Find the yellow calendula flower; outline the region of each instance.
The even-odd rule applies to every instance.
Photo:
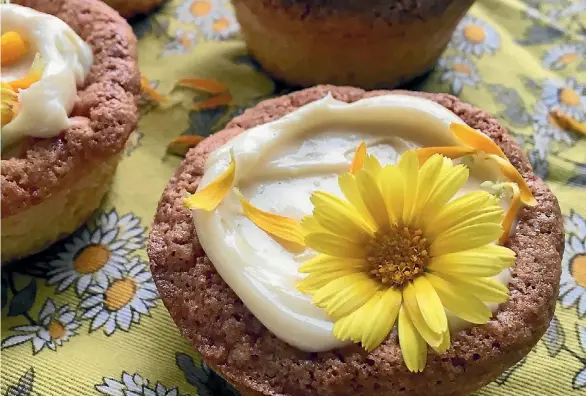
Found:
[[[514,262],[515,254],[507,248],[494,244],[502,234],[503,211],[495,197],[485,191],[475,191],[452,199],[468,179],[468,169],[437,153],[420,164],[416,152],[410,151],[402,155],[397,165],[382,166],[374,156],[365,156],[362,169],[339,176],[339,185],[344,199],[326,192],[315,192],[311,198],[314,208],[313,214],[303,219],[301,223],[306,245],[320,254],[303,264],[298,271],[309,274],[298,285],[299,290],[313,295],[313,302],[325,310],[335,322],[334,335],[344,341],[360,342],[369,352],[382,344],[396,324],[403,357],[409,370],[419,372],[425,368],[428,345],[438,352],[444,352],[450,344],[446,309],[456,316],[476,324],[485,324],[492,315],[485,302],[503,303],[508,297],[508,289],[492,278]]]

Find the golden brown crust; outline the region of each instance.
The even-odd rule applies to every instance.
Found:
[[[2,160],[1,173],[1,187],[2,191],[1,206],[2,218],[13,215],[43,201],[69,184],[75,183],[80,169],[92,167],[119,153],[123,148],[129,135],[137,125],[138,117],[136,103],[140,88],[140,76],[136,62],[136,39],[129,25],[113,10],[98,0],[19,0],[14,2],[57,16],[71,26],[94,50],[94,63],[84,84],[78,91],[79,98],[71,115],[79,117],[80,122],[64,131],[56,138],[35,140],[21,157]]]
[[[154,279],[163,300],[182,332],[202,355],[205,360],[239,389],[251,395],[467,395],[491,381],[527,354],[545,332],[553,315],[559,284],[563,237],[562,218],[556,198],[541,180],[534,175],[526,158],[511,138],[492,116],[449,95],[394,91],[366,91],[348,87],[320,86],[262,102],[229,123],[226,129],[212,136],[190,151],[163,193],[150,234],[148,252]],[[471,328],[452,335],[452,345],[446,353],[439,355],[430,350],[426,370],[420,374],[409,373],[403,363],[396,336],[392,335],[375,351],[367,353],[355,345],[325,353],[304,353],[280,341],[253,316],[217,273],[200,246],[194,228],[191,212],[181,206],[185,191],[194,193],[202,174],[204,162],[210,152],[244,130],[277,119],[301,106],[324,96],[329,91],[339,100],[352,102],[362,98],[393,93],[404,93],[429,98],[451,110],[471,126],[481,130],[492,138],[526,179],[539,205],[520,212],[516,233],[506,244],[518,254],[510,284],[511,297],[488,324]]]

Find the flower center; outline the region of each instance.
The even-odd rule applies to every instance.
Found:
[[[103,268],[110,258],[111,254],[107,246],[100,244],[93,245],[89,245],[78,253],[74,260],[73,266],[76,271],[81,274],[86,274],[93,273]]]
[[[577,53],[573,52],[571,53],[567,53],[560,57],[560,60],[562,63],[567,65],[573,62],[577,59],[578,55]]]
[[[586,288],[586,255],[582,254],[583,255],[578,255],[574,256],[570,264],[571,268],[572,275],[573,277],[579,285]]]
[[[477,25],[471,24],[467,24],[463,30],[464,35],[466,39],[470,42],[475,43],[480,43],[484,41],[486,37],[486,34],[483,28]]]
[[[211,5],[209,1],[194,1],[191,6],[190,9],[191,13],[196,16],[200,16],[207,15],[211,10]]]
[[[569,88],[564,88],[559,91],[559,100],[564,104],[570,106],[575,106],[579,105],[580,101],[580,99],[579,94],[575,91]]]
[[[215,20],[212,25],[212,29],[216,32],[220,32],[226,30],[229,26],[229,22],[227,18],[223,17]]]
[[[62,323],[56,320],[51,320],[47,328],[47,330],[50,336],[53,341],[64,337],[66,333],[66,330]]]
[[[388,230],[381,230],[376,233],[373,239],[367,244],[367,261],[372,266],[370,272],[373,275],[382,283],[396,288],[401,288],[408,282],[423,274],[425,267],[429,261],[428,244],[421,230],[408,227],[393,226]]]
[[[105,307],[111,311],[117,311],[119,310],[131,301],[135,294],[136,290],[136,285],[134,280],[126,278],[126,279],[117,280],[113,282],[111,286],[106,290],[105,295]]]
[[[469,67],[464,64],[459,64],[459,63],[453,65],[453,70],[457,72],[469,75],[471,74],[471,71]]]

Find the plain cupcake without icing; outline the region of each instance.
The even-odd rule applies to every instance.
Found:
[[[368,91],[347,87],[320,86],[262,102],[229,123],[226,129],[210,137],[191,150],[163,193],[150,234],[148,252],[154,279],[164,302],[183,334],[201,354],[204,360],[245,395],[467,395],[488,383],[525,356],[543,335],[553,315],[559,284],[561,255],[563,251],[563,233],[561,216],[557,200],[543,182],[533,174],[526,158],[498,122],[488,114],[447,94],[432,94],[401,91]],[[462,329],[451,334],[451,346],[445,353],[437,353],[429,349],[425,369],[419,373],[410,372],[405,365],[396,332],[392,332],[381,345],[368,353],[360,345],[352,344],[319,352],[305,352],[281,340],[258,320],[223,279],[208,258],[198,239],[192,212],[184,207],[185,193],[195,193],[204,172],[204,165],[210,154],[244,131],[276,120],[308,104],[323,99],[329,93],[339,101],[350,103],[379,96],[401,94],[429,99],[449,110],[471,127],[481,131],[494,141],[525,180],[537,204],[518,212],[515,231],[504,245],[517,254],[508,279],[509,299],[495,310],[494,316],[486,324]]]
[[[1,172],[2,206],[2,263],[8,262],[39,251],[57,240],[67,236],[83,223],[99,205],[111,182],[127,139],[138,122],[137,97],[140,91],[140,77],[136,62],[136,39],[129,25],[113,10],[100,1],[90,0],[59,0],[53,1],[23,0],[12,2],[56,17],[63,21],[89,45],[94,58],[83,83],[77,86],[77,98],[68,116],[70,125],[53,136],[36,137],[34,127],[17,143],[3,153]]]

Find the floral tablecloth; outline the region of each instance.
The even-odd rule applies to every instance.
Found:
[[[180,335],[159,298],[148,268],[145,246],[148,229],[163,188],[188,147],[221,128],[231,118],[264,98],[288,92],[288,88],[274,82],[248,57],[245,44],[238,38],[238,26],[229,3],[221,0],[173,0],[149,16],[132,22],[139,40],[140,64],[148,88],[141,103],[142,121],[130,140],[110,194],[92,221],[48,251],[1,271],[1,395],[30,395],[203,396],[232,395],[236,393],[202,363],[198,355]],[[545,336],[527,357],[477,394],[482,395],[563,395],[586,393],[586,136],[556,119],[551,110],[558,109],[580,122],[586,121],[586,0],[484,0],[477,2],[457,28],[450,46],[432,74],[414,89],[437,92],[450,92],[496,115],[525,149],[537,174],[546,179],[560,202],[566,225],[566,241],[560,294],[556,314]]]

